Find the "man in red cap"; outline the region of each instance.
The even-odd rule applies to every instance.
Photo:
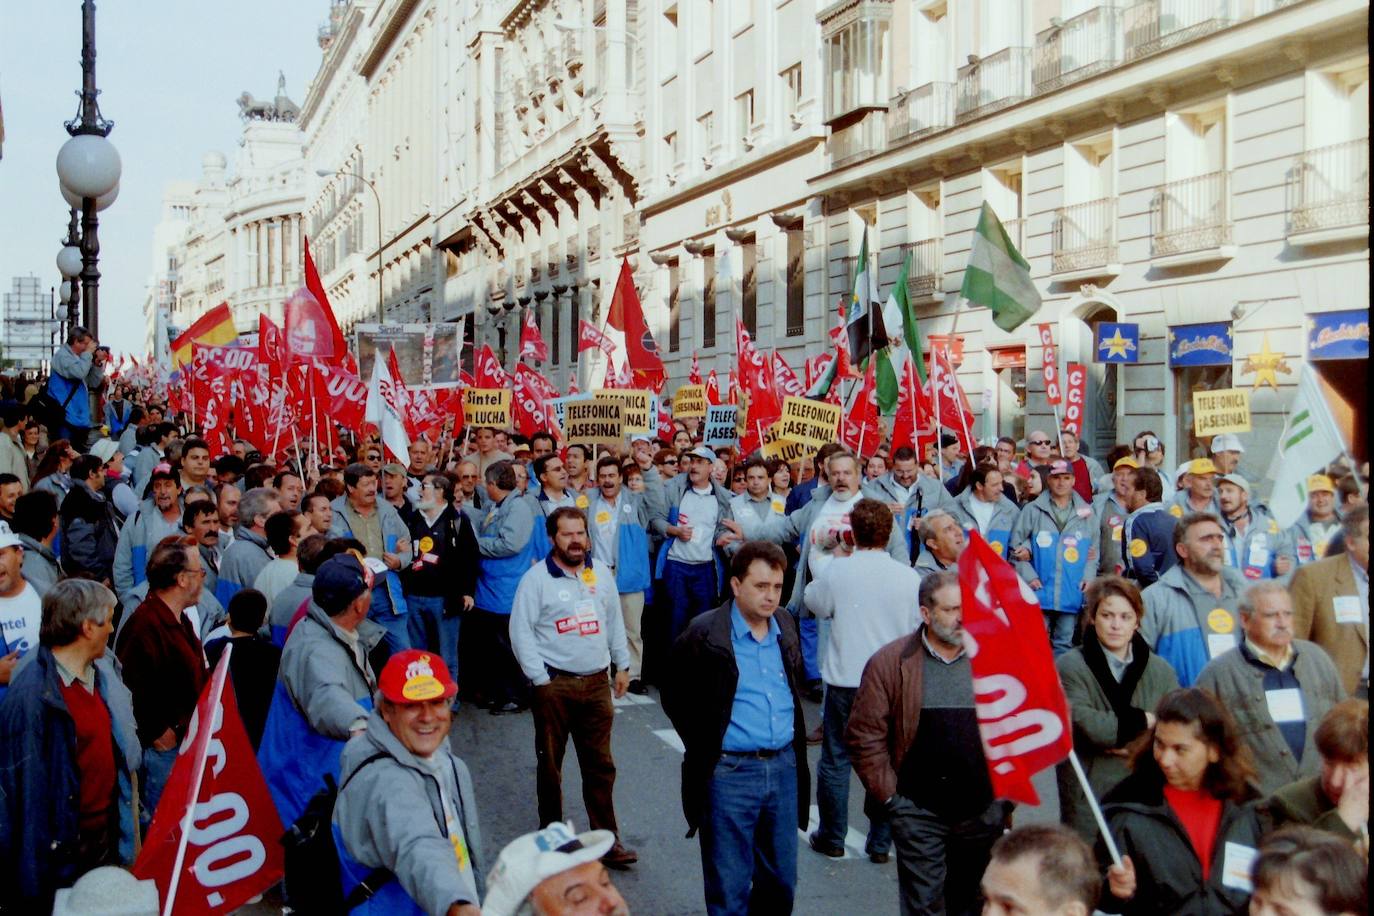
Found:
[[[368,720],[367,729],[349,742],[341,758],[340,789],[334,811],[345,892],[356,907],[362,884],[371,890],[359,912],[389,913],[421,911],[459,916],[475,916],[484,884],[475,796],[466,764],[450,753],[451,703],[458,690],[441,656],[412,648],[391,656],[378,681],[377,707]]]

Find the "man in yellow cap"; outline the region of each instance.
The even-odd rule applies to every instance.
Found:
[[[1336,507],[1336,488],[1331,478],[1325,474],[1313,474],[1307,480],[1308,506],[1292,528],[1296,551],[1297,561],[1300,566],[1323,558],[1331,541],[1340,529],[1340,520]]]
[[[1169,511],[1176,519],[1191,513],[1208,513],[1220,516],[1220,508],[1217,502],[1215,491],[1215,480],[1217,468],[1210,458],[1197,458],[1186,465],[1186,488],[1178,492],[1169,504]]]
[[[1113,464],[1111,474],[1112,485],[1110,490],[1097,494],[1093,501],[1093,509],[1099,521],[1102,549],[1099,567],[1099,574],[1119,574],[1122,563],[1122,546],[1121,542],[1123,526],[1129,511],[1127,507],[1129,495],[1134,486],[1132,472],[1141,465],[1128,455],[1120,458]]]

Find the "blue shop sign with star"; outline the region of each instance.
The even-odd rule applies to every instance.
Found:
[[[1173,326],[1169,330],[1169,365],[1173,367],[1228,366],[1232,365],[1232,330],[1230,322],[1205,323]]]
[[[1308,360],[1349,359],[1367,359],[1369,355],[1369,313],[1367,309],[1361,309],[1312,314],[1308,316]]]
[[[1095,325],[1095,340],[1094,361],[1101,363],[1137,363],[1139,356],[1139,325],[1135,323],[1124,323],[1102,322]]]

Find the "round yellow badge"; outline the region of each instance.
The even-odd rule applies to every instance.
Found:
[[[601,525],[608,524],[610,520],[610,513],[604,510],[597,513],[595,520],[597,524]]]
[[[1004,546],[1001,542],[993,541],[989,543],[995,553],[1000,556],[1004,553]]]
[[[1079,553],[1075,547],[1067,547],[1064,552],[1064,560],[1068,563],[1074,563],[1078,561],[1079,557]]]
[[[1135,538],[1131,540],[1129,547],[1130,553],[1133,558],[1142,558],[1148,551],[1148,543],[1144,540],[1139,538]]]
[[[1171,506],[1169,510],[1170,514],[1177,518],[1181,518],[1183,514],[1182,507],[1176,504]]]
[[[780,499],[773,499],[771,505],[772,511],[781,515],[785,510],[785,502]]]
[[[1207,621],[1209,628],[1214,632],[1220,634],[1230,634],[1234,628],[1234,620],[1232,615],[1228,610],[1218,607],[1208,614]]]
[[[431,551],[434,545],[434,542],[432,538],[428,536],[423,536],[418,543],[418,547],[421,553],[427,553]]]
[[[1278,523],[1272,519],[1269,521],[1269,525],[1268,529],[1270,534],[1278,534],[1280,530]]]
[[[596,581],[596,575],[593,569],[589,566],[584,568],[580,576],[580,577],[584,584],[591,586],[595,585]]]
[[[588,499],[585,494],[579,494],[575,499],[575,506],[580,509],[584,510],[588,507],[589,503]]]

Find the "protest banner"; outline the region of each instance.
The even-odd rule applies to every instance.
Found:
[[[511,425],[511,389],[502,389],[466,388],[463,394],[463,406],[466,423],[473,427],[492,427],[496,429],[508,429]]]
[[[1194,415],[1194,433],[1196,437],[1203,438],[1224,433],[1240,433],[1252,431],[1248,389],[1226,389],[1194,391],[1192,395]]]
[[[703,444],[709,447],[731,447],[737,444],[738,438],[737,424],[738,418],[738,407],[734,405],[709,405],[706,412],[703,433]]]
[[[647,390],[623,389],[595,389],[592,393],[595,398],[621,401],[624,405],[624,435],[648,434],[653,435],[656,431],[657,424],[653,411],[653,393]]]
[[[842,406],[799,397],[788,397],[784,400],[781,418],[774,426],[778,438],[807,444],[817,448],[835,440],[842,413]]]
[[[674,419],[703,418],[706,414],[707,404],[705,390],[705,386],[701,384],[691,384],[681,386],[674,392],[672,410]]]
[[[613,398],[593,397],[589,399],[565,402],[563,428],[565,440],[568,444],[596,445],[605,444],[621,444],[625,438],[624,401]]]
[[[361,323],[355,326],[356,348],[360,378],[371,378],[372,361],[378,351],[385,356],[389,348],[394,348],[403,377],[414,386],[455,387],[460,384],[461,358],[465,322],[400,324]]]
[[[761,455],[766,459],[777,459],[790,464],[812,455],[817,451],[817,447],[809,443],[795,441],[781,437],[778,432],[781,425],[781,421],[775,423],[767,429]]]
[[[1081,437],[1086,394],[1086,378],[1087,372],[1083,363],[1071,362],[1067,364],[1065,379],[1067,384],[1065,395],[1066,403],[1062,428]]]

